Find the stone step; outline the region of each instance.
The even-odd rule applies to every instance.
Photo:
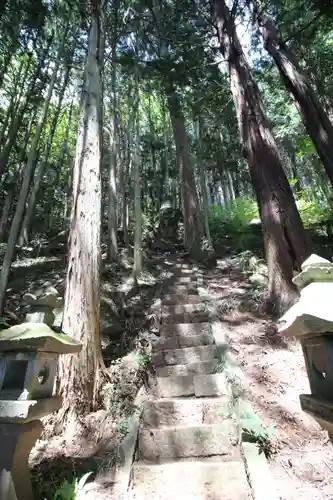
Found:
[[[185,364],[189,363],[210,361],[217,357],[217,350],[215,345],[206,345],[204,346],[199,346],[183,348],[179,349],[175,349],[163,351],[163,357],[166,365],[170,365]]]
[[[207,461],[191,460],[187,461],[180,461],[159,465],[135,464],[133,468],[133,490],[135,500],[176,500],[180,499],[189,500],[251,500],[252,496],[248,483],[244,466],[241,461],[229,461],[228,463]]]
[[[169,324],[165,324],[160,326],[160,333],[161,337],[165,337],[178,336],[185,338],[190,336],[206,334],[211,334],[211,326],[209,322],[201,322],[199,323],[185,323],[175,324],[177,323]]]
[[[139,459],[151,461],[157,461],[161,459],[169,459],[226,455],[232,457],[235,451],[234,449],[238,442],[238,432],[236,424],[232,419],[226,419],[222,423],[213,425],[205,424],[194,426],[179,426],[172,428],[167,427],[163,428],[143,429],[139,431],[138,442],[138,453]]]
[[[175,276],[175,280],[174,282],[178,284],[190,284],[195,282],[197,278],[196,277],[195,275],[178,275],[180,276]]]
[[[207,322],[211,319],[211,315],[209,311],[203,310],[202,311],[198,310],[194,310],[193,312],[183,312],[185,313],[180,312],[177,314],[169,313],[171,314],[165,313],[163,310],[161,320],[163,325],[164,324],[187,323],[198,323]]]
[[[142,414],[142,422],[145,427],[151,427],[155,428],[160,427],[182,425],[219,424],[229,416],[231,409],[229,406],[230,401],[228,397],[224,396],[223,398],[187,399],[164,399],[152,401],[145,401]]]
[[[166,377],[157,377],[156,381],[156,385],[151,388],[152,394],[159,398],[166,398],[183,397],[194,396],[194,384],[193,375],[177,376],[179,375],[171,375]]]
[[[218,368],[218,360],[212,360],[204,362],[197,362],[185,364],[181,364],[164,366],[160,366],[156,367],[156,377],[167,377],[171,375],[185,376],[190,375],[195,375],[212,374],[216,372]]]
[[[194,374],[184,375],[180,375],[172,374],[168,376],[157,376],[155,387],[152,387],[152,393],[159,398],[171,398],[195,396],[198,397],[208,397],[231,396],[231,389],[224,374],[222,373],[217,373],[215,374],[210,374],[198,375]]]
[[[194,304],[201,303],[202,301],[200,296],[196,294],[192,294],[192,295],[184,293],[185,294],[167,294],[162,297],[162,306],[166,306],[184,304]]]
[[[196,286],[192,284],[188,284],[187,286],[183,284],[171,283],[166,287],[165,292],[172,294],[185,294],[198,295],[198,291]]]
[[[213,336],[209,333],[204,333],[196,335],[191,335],[184,337],[179,335],[175,335],[170,337],[162,337],[157,340],[153,345],[153,351],[172,349],[176,349],[184,347],[190,347],[208,345],[213,344],[214,340]]]
[[[203,312],[207,309],[205,305],[200,301],[196,303],[179,304],[173,305],[165,305],[163,308],[163,315],[174,315],[174,316],[182,314],[194,314],[198,312]]]

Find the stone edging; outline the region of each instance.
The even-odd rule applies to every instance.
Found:
[[[144,385],[142,385],[139,390],[134,401],[134,406],[137,408],[133,415],[130,417],[128,425],[129,429],[128,433],[119,445],[119,453],[121,464],[116,472],[114,489],[118,500],[124,500],[130,482],[132,466],[137,443],[138,434],[139,430],[143,404],[147,399],[147,394]],[[156,316],[156,324],[159,326],[161,322],[161,288],[159,287],[155,295],[155,298],[149,310],[150,314],[154,313]]]
[[[252,491],[253,499],[256,500],[277,500],[276,489],[275,491],[274,483],[264,452],[260,452],[257,444],[243,441],[241,443],[241,450],[249,483]]]

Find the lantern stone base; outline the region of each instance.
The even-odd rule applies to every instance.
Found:
[[[33,494],[32,487],[28,465],[28,459],[32,448],[42,432],[43,426],[40,420],[37,420],[23,424],[3,423],[0,424],[0,441],[1,445],[0,462],[0,500],[33,500]]]
[[[301,406],[304,411],[309,414],[326,430],[327,430],[330,436],[333,435],[333,402],[326,401],[315,397],[311,395],[300,395],[300,400]]]

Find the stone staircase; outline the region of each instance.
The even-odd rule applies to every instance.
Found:
[[[174,269],[174,282],[162,296],[162,307],[160,337],[154,348],[153,361],[156,371],[156,379],[151,390],[151,398],[144,403],[137,445],[136,459],[133,464],[129,497],[138,500],[175,500],[181,498],[185,500],[244,500],[253,498],[241,452],[239,423],[230,406],[230,388],[224,373],[217,373],[222,368],[218,350],[224,348],[223,344],[217,345],[213,334],[210,314],[198,293],[197,280],[189,265],[176,263]]]

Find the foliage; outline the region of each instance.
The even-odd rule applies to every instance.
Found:
[[[57,488],[54,494],[53,500],[76,500],[80,492],[82,492],[84,487],[88,480],[92,472],[88,472],[83,476],[79,479],[76,477],[73,478],[72,482],[69,482],[66,480]]]
[[[275,427],[271,425],[268,428],[263,425],[261,420],[259,416],[251,410],[244,412],[241,419],[242,435],[243,440],[256,443],[258,444],[260,452],[264,452],[267,458],[272,454],[273,450],[272,440],[274,436],[275,431]]]

